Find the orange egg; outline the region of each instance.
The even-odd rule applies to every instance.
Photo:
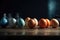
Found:
[[[49,19],[45,19],[47,23],[47,27],[50,27],[50,20]]]
[[[39,21],[39,26],[42,28],[46,28],[47,27],[47,23],[45,19],[43,18],[42,17]]]
[[[28,22],[29,29],[30,28],[34,28],[35,26],[36,25],[34,20],[32,19],[31,18]]]
[[[58,20],[53,18],[52,20],[51,18],[51,26],[54,28],[59,27],[59,21]]]
[[[25,25],[28,29],[28,21],[32,18],[28,17],[25,19]]]

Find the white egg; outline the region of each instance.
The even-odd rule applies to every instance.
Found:
[[[36,27],[38,25],[38,21],[35,17],[34,20],[36,23]]]
[[[13,23],[16,23],[16,19],[14,17],[13,19]]]
[[[58,20],[53,18],[51,21],[51,26],[54,27],[59,27],[59,21]]]

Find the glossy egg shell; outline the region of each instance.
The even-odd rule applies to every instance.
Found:
[[[0,21],[0,25],[2,28],[6,28],[6,27],[8,24],[8,20],[6,18],[2,18]]]
[[[19,18],[18,24],[20,27],[24,27],[25,26],[25,22],[23,18]]]
[[[36,24],[37,27],[38,25],[38,21],[35,17],[34,20]]]
[[[36,25],[34,20],[32,19],[31,18],[28,22],[29,29],[30,28],[34,28],[35,26]]]
[[[51,18],[51,26],[54,28],[59,27],[59,21],[58,20],[53,18],[52,20]]]
[[[38,25],[38,20],[35,18],[33,18],[35,22],[35,28],[34,26],[35,30],[37,28],[39,28]]]
[[[42,28],[46,28],[47,27],[47,23],[45,19],[43,18],[42,17],[39,21],[39,26]]]
[[[0,22],[1,25],[6,25],[8,22],[9,21],[5,18],[2,18]]]
[[[25,19],[25,26],[28,27],[28,21],[32,18],[28,17]]]
[[[14,18],[9,18],[8,21],[8,23],[14,25],[12,24],[16,24],[17,20]]]
[[[47,22],[47,27],[50,27],[50,20],[49,19],[45,19]]]
[[[16,23],[16,19],[14,17],[13,20],[12,20],[14,24]]]

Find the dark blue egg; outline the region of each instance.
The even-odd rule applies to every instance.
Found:
[[[18,24],[20,27],[24,27],[25,26],[25,22],[23,18],[19,18]]]
[[[8,23],[8,20],[6,18],[2,18],[0,22],[1,25],[4,26]]]

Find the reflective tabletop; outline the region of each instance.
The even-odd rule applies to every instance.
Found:
[[[10,35],[8,36],[14,35],[18,35],[18,36],[22,35],[35,36],[35,35],[38,36],[56,36],[54,35],[59,36],[60,34],[60,28],[51,28],[39,29],[12,29],[8,28],[10,29],[3,28],[5,29],[0,29],[0,35]]]

